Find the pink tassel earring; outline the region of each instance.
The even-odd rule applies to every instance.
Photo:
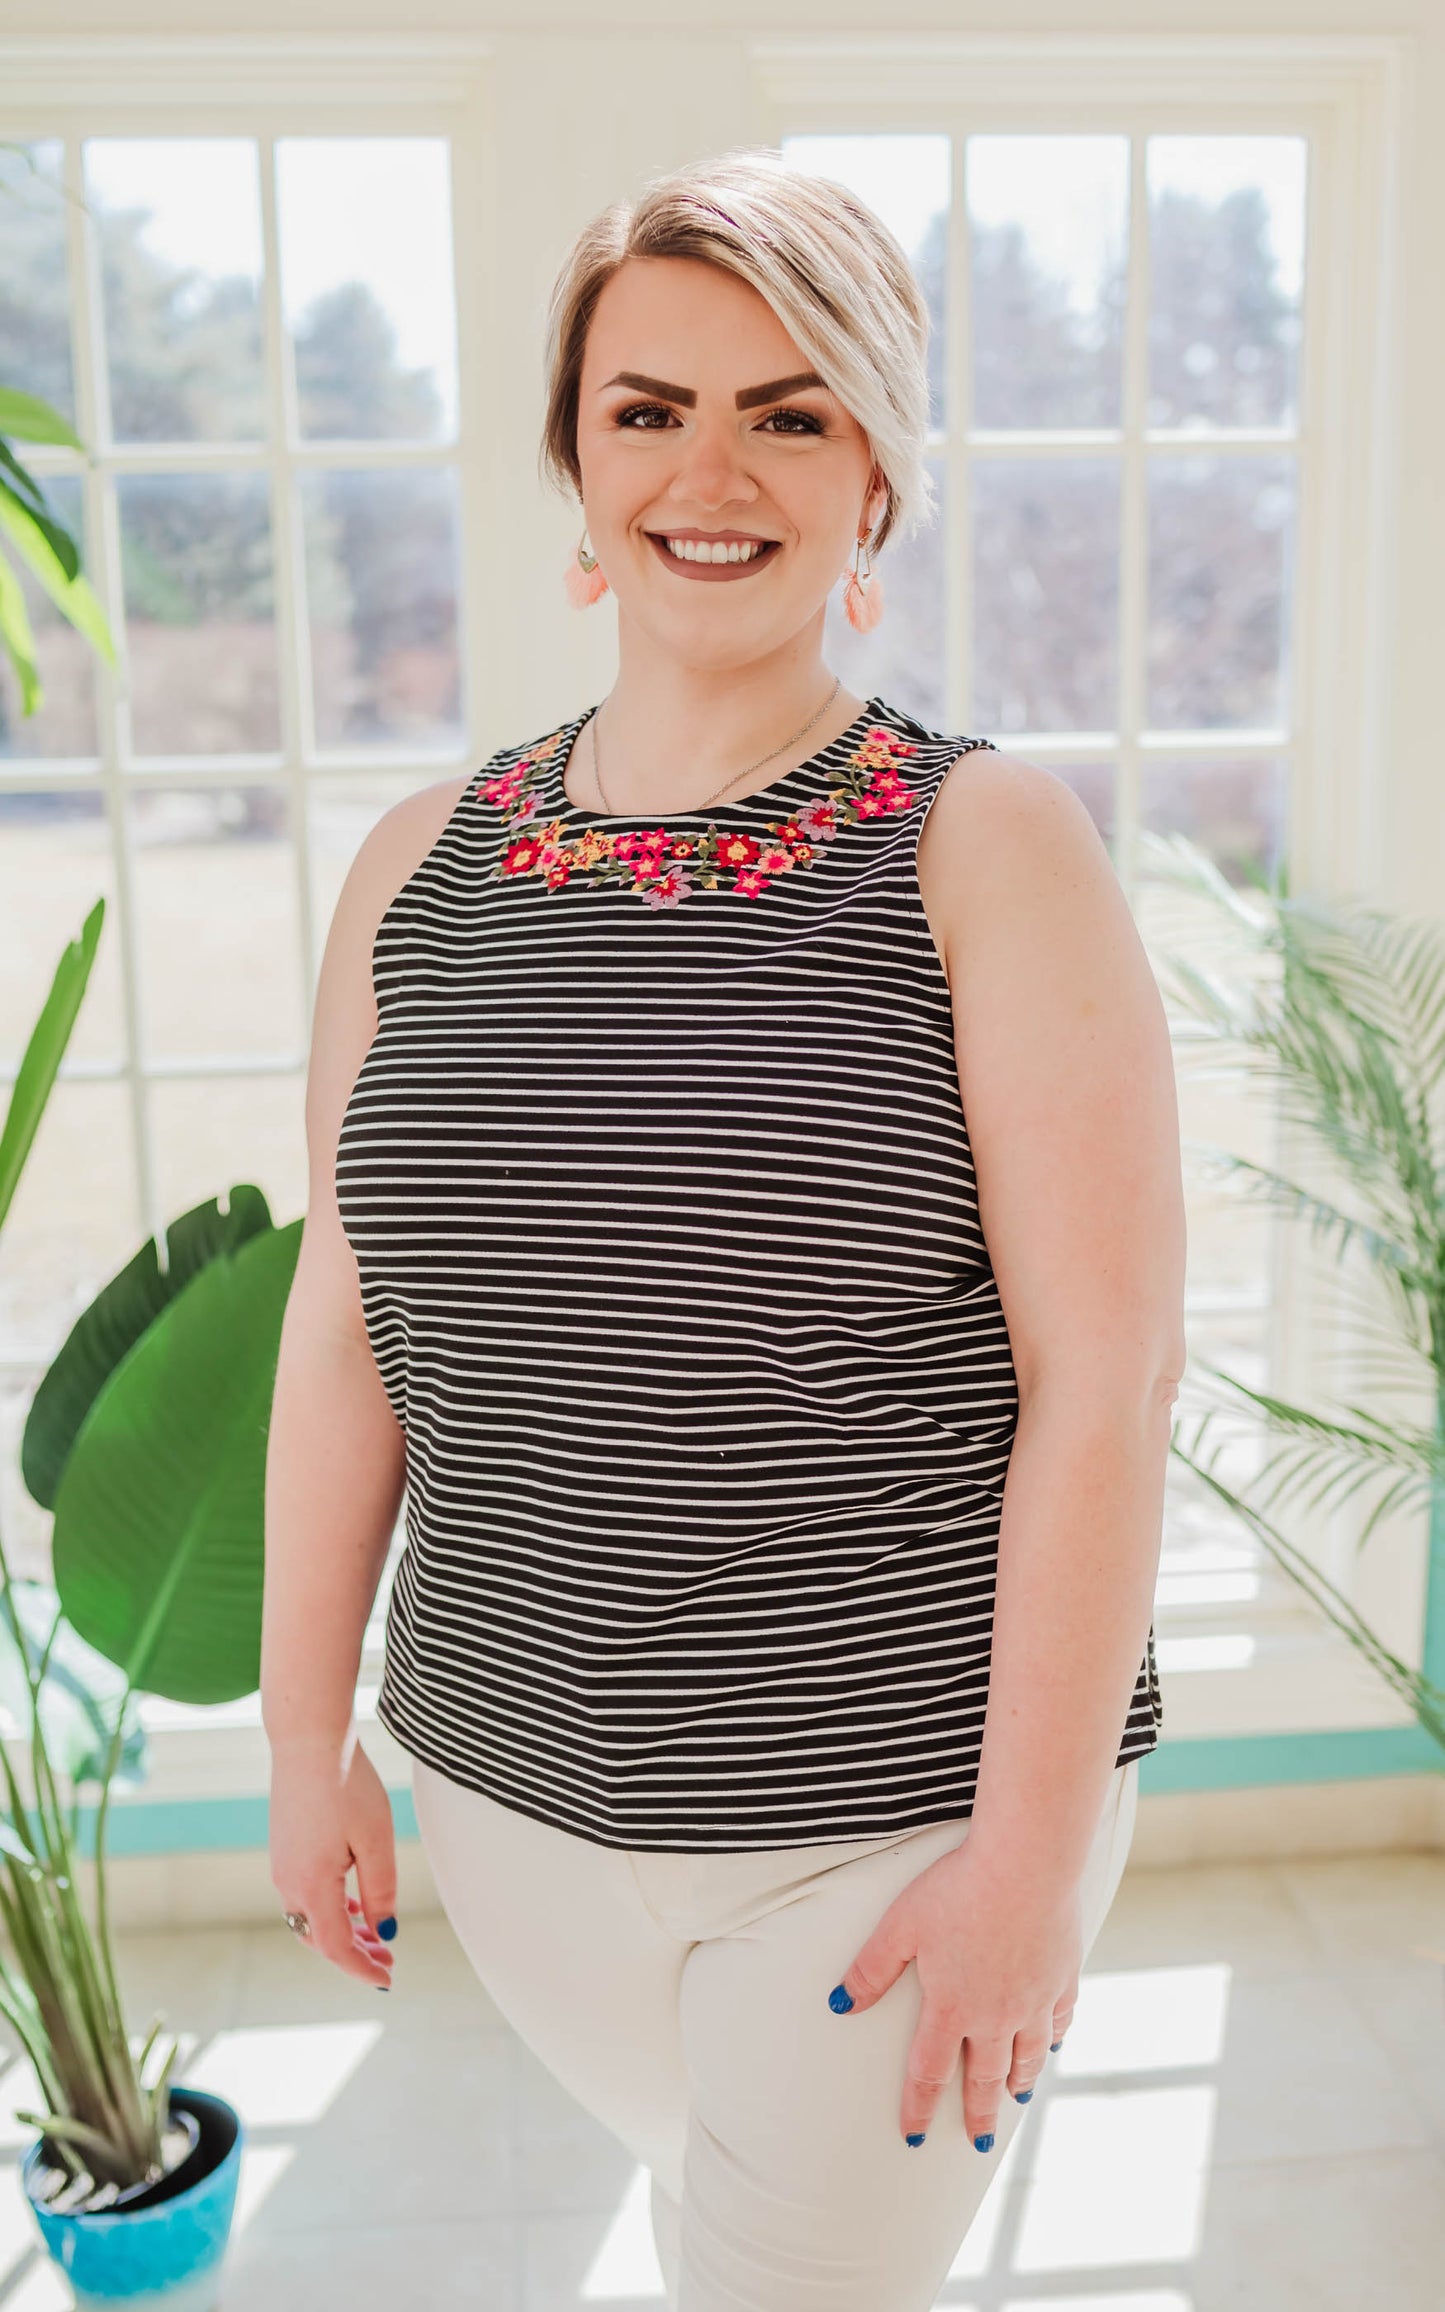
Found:
[[[596,602],[607,589],[608,583],[601,571],[596,557],[592,554],[585,529],[573,555],[569,555],[563,574],[563,584],[568,599],[574,608],[582,609]]]
[[[877,626],[883,615],[883,598],[880,580],[874,571],[865,538],[860,537],[855,547],[854,567],[848,577],[844,592],[844,612],[851,626],[858,632],[869,632]],[[860,553],[866,567],[860,575],[859,566]]]

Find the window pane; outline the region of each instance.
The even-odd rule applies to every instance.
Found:
[[[1223,1334],[1239,1311],[1265,1312],[1270,1304],[1269,1261],[1273,1217],[1265,1205],[1248,1205],[1237,1189],[1200,1161],[1197,1143],[1217,1147],[1267,1167],[1277,1162],[1277,1102],[1266,1078],[1200,1028],[1192,1001],[1179,990],[1174,967],[1176,958],[1204,974],[1260,990],[1262,1000],[1272,1001],[1280,969],[1278,958],[1262,953],[1213,897],[1151,862],[1148,842],[1142,844],[1134,914],[1162,992],[1175,1041],[1177,1090],[1189,1196],[1189,1288]]]
[[[4,384],[37,396],[57,408],[75,425],[64,196],[61,184],[63,153],[59,139],[43,139],[0,150],[0,347],[4,348]]]
[[[305,1213],[308,1193],[304,1114],[305,1080],[299,1071],[293,1074],[162,1080],[149,1083],[146,1094],[154,1143],[157,1200],[167,1220],[212,1196],[224,1197],[235,1182],[254,1183],[266,1196],[274,1223],[280,1227]]]
[[[1066,458],[981,457],[973,463],[974,723],[991,735],[1022,731],[1105,731],[1113,729],[1117,714],[1119,470],[1114,456]]]
[[[1147,151],[1150,239],[1150,426],[1293,426],[1298,418],[1298,364],[1305,225],[1306,145],[1301,136],[1151,136]]]
[[[966,173],[972,284],[973,425],[984,429],[1118,426],[1122,411],[1122,343],[1128,216],[1128,139],[1117,135],[976,135],[968,138]]]
[[[66,1049],[66,1063],[119,1061],[123,1048],[118,925],[111,841],[103,797],[95,788],[55,791],[0,790],[0,1046],[0,1066],[15,1070],[42,1008],[65,947],[78,936],[97,899],[106,899],[106,913],[85,994]]]
[[[788,164],[802,172],[843,184],[871,207],[902,245],[923,289],[930,316],[928,359],[932,428],[941,431],[944,419],[947,230],[951,179],[951,140],[944,134],[801,134],[782,138],[781,150]]]
[[[308,438],[452,440],[456,434],[457,394],[448,144],[443,138],[282,138],[277,145],[278,210],[284,307],[294,351],[299,429]]]
[[[90,645],[56,607],[13,544],[0,549],[18,579],[34,635],[36,662],[42,687],[41,703],[28,718],[22,712],[20,686],[7,653],[0,653],[0,757],[37,759],[76,758],[94,760],[98,751],[95,693],[95,657]],[[37,477],[54,518],[72,535],[80,550],[83,573],[94,583],[84,528],[82,487],[78,476],[53,473]],[[15,445],[23,463],[26,444]]]
[[[133,750],[142,756],[275,750],[279,735],[270,512],[264,473],[121,476],[117,482],[126,611]]]
[[[304,1046],[302,980],[297,921],[297,869],[284,790],[272,784],[229,786],[218,783],[134,791],[128,799],[141,997],[142,1047],[146,1060],[299,1054]]]
[[[322,951],[344,880],[365,837],[388,810],[417,790],[440,784],[434,770],[375,770],[340,774],[313,773],[307,780],[307,795],[312,901],[318,955]]]
[[[0,1335],[9,1358],[47,1360],[57,1352],[71,1325],[107,1279],[133,1255],[142,1241],[127,1094],[122,1084],[61,1080],[53,1088],[5,1224],[5,1259],[0,1265]]]
[[[1232,758],[1150,760],[1143,768],[1141,780],[1141,825],[1158,834],[1182,833],[1206,851],[1232,884],[1243,885],[1248,874],[1272,877],[1285,857],[1288,766],[1284,756]]]
[[[398,470],[330,471],[303,476],[302,487],[316,739],[320,746],[405,743],[430,750],[458,751],[463,744],[458,637],[459,529],[455,471],[407,468]]]
[[[1288,715],[1286,654],[1292,573],[1295,481],[1294,457],[1270,455],[1203,456],[1151,458],[1149,470],[1149,598],[1146,720],[1155,729],[1283,728]]]
[[[262,244],[256,148],[249,138],[88,139],[84,149],[86,195],[100,236],[107,364],[114,439],[124,442],[256,440],[266,432],[261,343]]]
[[[943,728],[945,686],[944,585],[943,557],[946,526],[944,470],[941,456],[927,460],[938,509],[936,517],[905,540],[890,540],[873,564],[875,577],[884,589],[885,614],[878,628],[860,635],[849,624],[843,607],[844,582],[837,583],[826,598],[824,656],[849,688],[863,697],[882,695],[932,728]]]

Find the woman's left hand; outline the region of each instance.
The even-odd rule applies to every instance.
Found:
[[[963,2116],[970,2139],[993,2138],[1002,2094],[1030,2095],[1052,2045],[1060,2041],[1076,2006],[1083,1949],[1081,1890],[1077,1884],[1049,1882],[1007,1886],[995,1866],[971,1858],[968,1838],[908,1883],[885,1912],[841,1980],[858,2011],[875,2004],[914,1960],[922,1991],[922,2007],[909,2055],[900,2115],[904,2138],[924,2134],[963,2054]]]

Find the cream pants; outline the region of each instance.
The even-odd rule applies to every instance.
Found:
[[[1003,2092],[992,2152],[980,2155],[964,2132],[960,2068],[942,2094],[921,2148],[905,2145],[897,2116],[921,1995],[912,1965],[873,2008],[836,2015],[827,1997],[887,1906],[919,1872],[967,1837],[967,1817],[862,1842],[700,1854],[612,1849],[542,1823],[463,1787],[414,1758],[414,1803],[422,1841],[449,1921],[494,2004],[558,2081],[650,2170],[653,2231],[671,2312],[929,2312],[1011,2138],[1030,2110]],[[1137,1809],[1138,1760],[1116,1768],[1087,1860],[1082,1905],[1086,1954],[1108,1912],[1125,1866]]]

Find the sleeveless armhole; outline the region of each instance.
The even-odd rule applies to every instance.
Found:
[[[910,920],[922,947],[925,963],[939,991],[951,1007],[951,988],[926,909],[918,867],[918,853],[924,827],[940,792],[952,775],[966,775],[962,768],[965,757],[979,751],[997,751],[987,738],[953,737],[934,739],[940,758],[926,776],[915,781],[922,789],[922,806],[910,814],[911,824],[903,858],[903,873]]]
[[[438,873],[458,850],[480,856],[490,833],[483,821],[487,808],[480,793],[484,784],[526,751],[523,745],[502,750],[469,775],[466,784],[429,847],[414,864],[382,912],[372,941],[370,962],[372,986],[379,1024],[390,996],[412,951],[407,935],[417,921],[416,901],[432,893]]]

